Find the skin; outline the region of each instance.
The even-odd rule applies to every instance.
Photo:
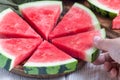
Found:
[[[101,54],[100,55],[96,61],[93,63],[96,65],[104,64],[104,66],[105,70],[109,72],[111,78],[112,77],[113,78],[117,76],[118,74],[119,68],[120,64],[119,66],[120,62],[120,38],[110,39],[101,39],[100,37],[96,36],[94,39],[94,46],[99,49],[101,50]]]

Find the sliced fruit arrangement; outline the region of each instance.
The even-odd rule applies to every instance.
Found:
[[[83,33],[80,33],[75,35],[69,36],[58,38],[53,39],[52,42],[52,43],[69,54],[72,56],[77,57],[75,58],[79,58],[88,62],[92,62],[96,59],[98,54],[98,50],[97,49],[93,47],[93,39],[95,36],[99,36],[103,38],[105,38],[105,33],[104,29],[100,29],[102,30],[95,30]]]
[[[87,0],[90,4],[92,9],[95,10],[101,14],[101,15],[106,16],[112,18],[116,17],[119,13],[120,9],[120,0]]]
[[[27,23],[13,11],[13,10],[9,8],[5,10],[0,13],[0,38],[3,38],[10,37],[8,38],[15,37],[13,38],[18,37],[30,37],[28,38],[33,37],[39,37],[39,35],[32,29],[28,23]]]
[[[112,29],[120,30],[120,15],[119,15],[113,19],[112,25]]]
[[[80,4],[76,3],[75,3],[72,7],[63,18],[61,22],[59,22],[57,26],[55,28],[51,33],[49,36],[50,39],[63,36],[74,34],[78,33],[92,30],[96,29],[100,29],[100,25],[96,17],[93,12],[84,6]]]
[[[26,73],[31,74],[47,74],[45,75],[49,74],[52,75],[50,74],[55,74],[66,73],[71,72],[76,70],[77,62],[77,60],[68,55],[64,52],[55,47],[54,45],[46,41],[42,42],[41,44],[30,58],[25,64],[24,67]]]
[[[28,24],[31,24],[34,28],[44,39],[48,39],[48,36],[51,31],[55,25],[59,17],[61,12],[62,12],[62,3],[59,1],[39,1],[37,2],[32,2],[19,5],[19,9],[24,18],[30,23]]]
[[[26,59],[29,58],[38,45],[42,42],[42,39],[41,38],[37,39],[33,38],[35,39],[29,39],[21,38],[17,39],[19,38],[13,38],[11,39],[0,39],[0,62],[1,60],[0,65],[0,67],[7,69],[5,70],[10,70],[22,62]]]
[[[62,11],[62,2],[58,1],[38,1],[34,2],[31,2],[22,4],[18,6],[20,12],[24,19],[23,19],[13,11],[9,8],[5,10],[0,13],[0,62],[0,67],[10,70],[21,63],[25,60],[25,64],[23,65],[24,71],[25,73],[35,75],[45,75],[64,74],[69,73],[75,71],[78,64],[77,58],[79,60],[84,60],[89,62],[93,62],[97,57],[98,53],[97,54],[98,50],[94,47],[93,46],[93,40],[94,36],[99,36],[103,38],[105,38],[105,30],[100,28],[100,26],[99,22],[93,12],[83,5],[78,3],[75,3],[63,18],[58,24],[55,28],[55,26]],[[48,37],[51,41],[50,43],[48,39]],[[42,41],[42,37],[43,39],[45,41]]]

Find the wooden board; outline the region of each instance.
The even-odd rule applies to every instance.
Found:
[[[112,30],[111,28],[112,24],[112,20],[108,19],[110,18],[105,18],[101,16],[95,12],[96,15],[98,19],[99,20],[102,27],[105,28],[105,29],[107,33],[107,37],[111,38],[115,38],[120,36],[120,30]],[[22,65],[20,65],[16,67],[10,72],[14,72],[13,73],[28,77],[41,78],[53,78],[61,76],[68,74],[71,74],[69,73],[64,74],[50,75],[32,75],[26,74],[24,73]],[[59,22],[61,20],[64,15],[70,8],[74,3],[76,0],[72,1],[73,0],[63,0],[64,9],[63,10],[62,17],[61,15]],[[88,2],[87,4],[86,0],[77,0],[77,2],[83,4],[88,7],[89,7]],[[77,69],[81,69],[82,67],[85,63],[85,62],[81,60],[80,62],[79,60],[79,63],[77,67]]]

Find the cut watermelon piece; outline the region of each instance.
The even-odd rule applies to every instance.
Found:
[[[17,38],[13,38],[11,39],[0,39],[0,67],[7,69],[5,70],[10,70],[25,60],[25,59],[30,57],[33,52],[42,41],[42,39],[40,38],[36,39],[38,38],[31,39]]]
[[[93,62],[97,57],[98,53],[98,50],[97,49],[93,47],[93,40],[94,36],[101,36],[103,39],[105,36],[105,30],[103,29],[101,30],[95,30],[83,33],[80,33],[75,35],[69,36],[58,38],[53,39],[52,42],[52,43],[69,54],[74,57],[76,58],[80,58],[81,59],[89,62]]]
[[[51,31],[56,23],[58,19],[60,14],[62,11],[62,3],[59,1],[39,1],[35,2],[31,2],[20,5],[19,6],[20,11],[23,16],[29,23],[30,24],[31,24],[33,28],[34,26],[34,28],[43,38],[48,39],[48,36]]]
[[[92,9],[95,10],[101,14],[101,15],[112,18],[116,17],[119,13],[120,7],[120,0],[88,0],[88,1],[90,4]]]
[[[84,6],[80,4],[76,3],[72,6],[72,7],[63,18],[61,21],[51,33],[49,36],[50,39],[63,36],[75,34],[81,32],[90,31],[88,30],[100,29],[100,25],[96,17],[93,12]]]
[[[119,15],[113,19],[112,25],[112,29],[119,29],[120,31],[120,15]]]
[[[26,22],[13,11],[11,11],[13,10],[9,8],[5,10],[0,13],[0,37],[4,38],[8,37],[10,38],[13,37],[11,38],[22,37],[20,38],[29,37],[39,37],[39,36]]]
[[[50,43],[46,41],[44,41],[38,48],[30,58],[25,64],[24,67],[25,73],[30,74],[35,74],[33,75],[39,74],[43,74],[47,75],[50,74],[48,75],[58,74],[72,72],[76,70],[77,60],[68,55],[64,52],[60,50]]]

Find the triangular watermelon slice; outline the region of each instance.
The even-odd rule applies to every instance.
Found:
[[[119,13],[120,9],[120,0],[87,0],[90,4],[91,8],[95,11],[96,11],[102,15],[103,16],[112,18],[116,17]]]
[[[95,30],[83,33],[80,33],[75,35],[69,36],[58,38],[53,39],[52,42],[52,43],[69,54],[72,56],[76,58],[80,58],[81,59],[89,62],[93,62],[96,58],[98,53],[96,48],[93,47],[93,40],[94,36],[101,36],[103,39],[105,36],[105,32],[103,28],[100,32],[100,30]]]
[[[43,38],[48,39],[48,36],[51,31],[55,25],[58,19],[60,14],[62,11],[62,3],[59,1],[36,1],[38,2],[33,2],[27,3],[20,5],[19,6],[20,11],[23,16],[29,23],[30,24],[31,24],[33,28],[34,26],[34,28]]]
[[[60,50],[50,43],[46,41],[45,41],[43,42],[42,42],[40,46],[38,48],[30,58],[25,64],[24,67],[25,73],[37,75],[40,74],[50,75],[57,74],[72,72],[72,71],[76,70],[77,60],[73,58],[64,52]]]
[[[93,12],[86,7],[80,4],[76,3],[72,6],[72,7],[63,18],[61,21],[51,33],[49,36],[50,39],[63,36],[74,34],[81,32],[90,31],[88,30],[100,29],[100,25],[96,17]]]
[[[30,57],[33,52],[42,41],[42,39],[40,38],[34,38],[32,39],[28,38],[30,39],[20,38],[12,38],[10,39],[0,39],[0,62],[1,60],[0,65],[0,67],[7,69],[5,70],[10,70],[22,62],[26,59]]]
[[[5,10],[0,13],[0,37],[4,38],[7,37],[11,38],[12,36],[12,38],[21,37],[21,38],[28,37],[39,37],[39,35],[27,24],[29,23],[27,23],[13,11],[11,11],[13,10],[9,8]]]

